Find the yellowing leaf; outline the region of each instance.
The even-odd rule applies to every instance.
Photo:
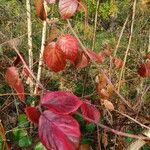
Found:
[[[109,109],[110,110],[114,110],[114,105],[108,100],[104,100],[104,104],[105,108]]]

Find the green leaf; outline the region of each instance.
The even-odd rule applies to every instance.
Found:
[[[20,116],[19,114],[18,121],[18,125],[19,127],[23,127],[24,128],[29,127],[29,122],[26,115],[25,114],[21,114]]]
[[[146,144],[140,149],[143,150],[150,150],[150,146]]]
[[[37,98],[33,96],[27,96],[26,100],[26,104],[28,104],[28,105],[32,103],[33,102],[37,101]]]
[[[135,139],[128,137],[126,138],[125,139],[126,144],[127,143],[130,143]],[[130,130],[127,130],[126,133],[133,134],[134,134],[134,132]]]
[[[89,132],[94,132],[96,127],[96,125],[92,123],[86,125],[86,130]]]
[[[32,143],[31,139],[27,136],[23,137],[19,140],[18,145],[21,147],[27,147],[31,145]]]
[[[75,114],[75,118],[79,123],[83,123],[84,122],[84,118],[82,116],[76,115]]]
[[[40,141],[35,147],[34,150],[46,150],[46,149]]]
[[[90,146],[93,142],[93,140],[91,139],[89,139],[85,137],[84,136],[81,140],[81,144],[90,144]]]
[[[12,134],[13,141],[17,142],[23,137],[27,136],[27,131],[22,129],[17,129],[19,128],[13,130],[13,136]]]
[[[0,150],[2,150],[3,145],[3,141],[1,135],[0,137]]]

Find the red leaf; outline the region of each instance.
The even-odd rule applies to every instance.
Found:
[[[91,122],[97,123],[98,122],[100,118],[100,114],[97,108],[95,107],[93,107],[95,106],[84,101],[81,106],[81,109],[83,117],[88,121]]]
[[[75,13],[78,7],[78,0],[59,0],[59,10],[60,14],[63,19],[67,19],[73,16]]]
[[[63,51],[66,56],[66,58],[74,62],[76,60],[78,52],[78,42],[76,38],[69,34],[67,34],[59,38],[56,44],[56,48]]]
[[[138,69],[138,74],[142,77],[149,77],[150,75],[150,61],[148,61],[140,65],[140,67]]]
[[[80,134],[79,125],[78,123],[72,116],[68,115],[64,115],[56,114],[48,110],[42,113],[39,120],[39,127],[38,131],[39,133],[39,137],[44,146],[49,150],[76,150],[79,144]]]
[[[66,60],[64,55],[62,51],[58,50],[55,46],[55,43],[53,42],[51,43],[46,45],[43,56],[43,59],[44,61],[50,69],[56,72],[58,72],[64,69],[66,64]]]
[[[46,107],[50,110],[57,113],[62,114],[69,114],[76,111],[81,105],[82,103],[78,97],[73,94],[72,94],[68,92],[59,91],[56,91],[52,92],[46,92],[44,96],[41,99],[41,104]]]
[[[55,4],[56,2],[56,0],[47,0],[45,1],[49,4]]]
[[[104,59],[101,55],[94,52],[95,51],[87,50],[86,53],[90,59],[90,60],[94,61],[98,63],[102,63]]]
[[[16,67],[9,67],[6,72],[5,77],[6,80],[11,87],[15,90],[18,95],[19,99],[23,102],[25,101],[24,92],[24,87],[22,82],[19,78],[19,75]]]
[[[38,124],[40,115],[40,112],[34,107],[27,106],[25,109],[25,112],[30,121],[32,121],[34,123]]]
[[[89,59],[84,52],[80,52],[82,53],[79,53],[77,58],[75,62],[76,69],[77,68],[81,68],[79,69],[86,67],[89,63]]]

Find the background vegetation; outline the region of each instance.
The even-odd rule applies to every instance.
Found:
[[[44,150],[37,137],[36,126],[32,130],[24,112],[24,106],[15,95],[9,93],[13,93],[13,92],[6,82],[5,79],[5,71],[13,62],[17,54],[9,47],[4,43],[11,39],[17,38],[19,42],[19,49],[24,55],[27,61],[28,60],[27,29],[26,5],[24,0],[0,0],[0,119],[4,127],[7,140],[14,150],[21,149],[27,149]],[[134,107],[134,112],[129,109],[119,99],[115,92],[109,99],[116,109],[120,112],[128,115],[148,126],[150,123],[150,93],[149,86],[150,82],[149,78],[141,78],[137,73],[138,65],[145,60],[145,56],[150,50],[150,0],[139,0],[136,4],[135,17],[131,44],[128,54],[123,76],[121,80],[121,86],[119,93]],[[132,15],[133,1],[127,0],[101,0],[97,11],[96,9],[97,0],[82,0],[84,5],[84,9],[82,9],[73,17],[70,20],[74,29],[85,46],[91,49],[93,45],[94,31],[96,28],[96,34],[94,51],[101,52],[107,43],[111,49],[112,53],[114,53],[122,29],[128,16],[128,18],[116,55],[119,58],[123,60],[127,49],[132,19]],[[42,77],[42,83],[48,90],[62,90],[74,92],[78,97],[85,97],[98,106],[101,112],[101,123],[117,130],[129,133],[136,134],[142,133],[145,130],[141,126],[115,111],[111,111],[105,108],[102,104],[101,97],[99,97],[96,91],[96,86],[95,77],[99,74],[101,74],[94,64],[81,70],[75,70],[73,66],[68,64],[66,70],[60,73],[49,72],[45,65],[43,66]],[[109,133],[102,129],[98,128],[92,124],[85,125],[84,121],[80,117],[76,116],[81,126],[82,138],[81,143],[87,146],[87,150],[91,148],[96,149],[100,148],[105,149],[121,150],[128,146],[134,140],[130,138],[125,138]],[[38,66],[40,46],[41,44],[42,22],[36,16],[34,3],[32,0],[31,5],[32,17],[34,65],[33,69],[36,75]],[[47,38],[51,37],[53,32],[55,35],[58,30],[58,37],[64,33],[71,33],[67,26],[67,22],[61,19],[56,5],[48,5],[48,18],[59,18],[55,25],[48,26],[47,31]],[[111,58],[105,61],[100,67],[107,71],[109,78],[116,88],[118,87],[120,73],[120,69],[111,66]],[[38,96],[32,96],[28,93],[25,100],[29,103],[40,100]],[[2,149],[3,141],[2,136],[0,136],[0,149]],[[149,143],[142,148],[144,150],[150,149]],[[95,29],[95,16],[97,12],[97,23]],[[26,85],[26,92],[30,93],[29,87]],[[22,79],[26,82],[25,78]]]

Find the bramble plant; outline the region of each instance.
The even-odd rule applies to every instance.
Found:
[[[79,148],[80,138],[80,128],[78,122],[71,116],[79,109],[81,109],[82,114],[85,119],[90,122],[96,123],[99,121],[100,115],[99,111],[91,104],[85,101],[87,100],[82,100],[73,94],[68,92],[62,91],[48,91],[44,90],[40,100],[38,108],[40,108],[39,111],[36,107],[26,106],[25,111],[29,119],[34,123],[38,124],[38,129],[39,137],[44,146],[49,150],[53,149],[55,150],[59,149],[60,150],[73,150]],[[92,51],[90,50],[83,51],[79,51],[79,44],[77,39],[73,35],[67,34],[62,36],[55,42],[46,43],[43,55],[43,60],[50,70],[57,72],[61,71],[65,69],[66,61],[68,60],[78,68],[81,68],[87,66],[90,60],[94,60],[101,63],[101,57]],[[17,67],[13,66],[7,69],[5,77],[9,85],[15,90],[18,95],[19,99],[24,103],[26,103],[24,92],[24,87],[18,72]],[[59,11],[63,19],[67,19],[73,16],[77,10],[79,3],[77,0],[60,0],[58,4],[59,6]],[[43,20],[47,19],[42,0],[35,1],[35,4],[38,17]],[[30,73],[26,65],[24,69],[23,67],[24,74],[28,77],[32,76]],[[49,0],[48,3],[55,3],[55,1],[51,1]],[[14,64],[16,65],[21,62],[19,60]]]
[[[80,126],[78,122],[74,117],[76,114],[83,117],[87,123],[93,123],[98,124],[100,119],[100,113],[98,108],[97,108],[87,100],[78,97],[71,92],[61,91],[52,91],[46,90],[40,82],[34,75],[32,70],[27,64],[23,54],[18,51],[15,41],[11,41],[9,44],[17,53],[18,55],[12,66],[8,67],[5,74],[5,78],[8,83],[16,93],[21,102],[26,105],[25,112],[29,120],[34,123],[38,125],[38,130],[39,138],[43,145],[49,150],[74,150],[79,148],[80,141],[81,135]],[[44,49],[42,55],[42,62],[44,62],[50,71],[59,72],[65,70],[67,63],[73,65],[77,69],[88,67],[92,63],[99,67],[99,65],[103,63],[105,59],[110,58],[110,60],[115,67],[115,69],[120,69],[125,63],[119,58],[113,55],[110,47],[106,44],[104,48],[100,53],[96,53],[93,49],[87,48],[83,45],[71,26],[70,27],[71,31],[72,29],[72,34],[63,34],[59,37],[57,37],[52,40],[48,39],[44,41]],[[54,4],[58,5],[58,12],[60,13],[61,19],[68,22],[68,25],[70,25],[69,19],[74,16],[77,11],[83,7],[82,1],[78,0],[46,0],[46,5]],[[98,78],[97,92],[104,100],[103,104],[109,111],[114,110],[114,106],[108,99],[112,93],[114,86],[106,83],[110,81],[108,81],[106,75],[102,73]],[[31,78],[36,81],[35,94],[40,94],[40,99],[39,103],[35,107],[35,104],[31,105],[27,104],[27,101],[25,97],[25,91],[23,83],[20,77],[20,74],[26,78]],[[47,12],[43,0],[34,0],[37,15],[43,22],[47,23],[51,21],[47,16]],[[150,57],[148,53],[146,56],[147,60],[141,64],[138,70],[138,74],[142,77],[146,77],[150,76]],[[21,63],[23,64],[23,68],[19,69],[16,66]],[[110,8],[106,5],[103,9],[105,8],[109,9]],[[102,15],[106,14],[106,12],[102,12]],[[136,136],[132,136],[130,137],[137,138]],[[40,63],[40,67],[44,67]],[[112,132],[116,132],[113,129]],[[118,135],[121,133],[119,131]],[[105,127],[105,125],[104,128],[109,129]]]

